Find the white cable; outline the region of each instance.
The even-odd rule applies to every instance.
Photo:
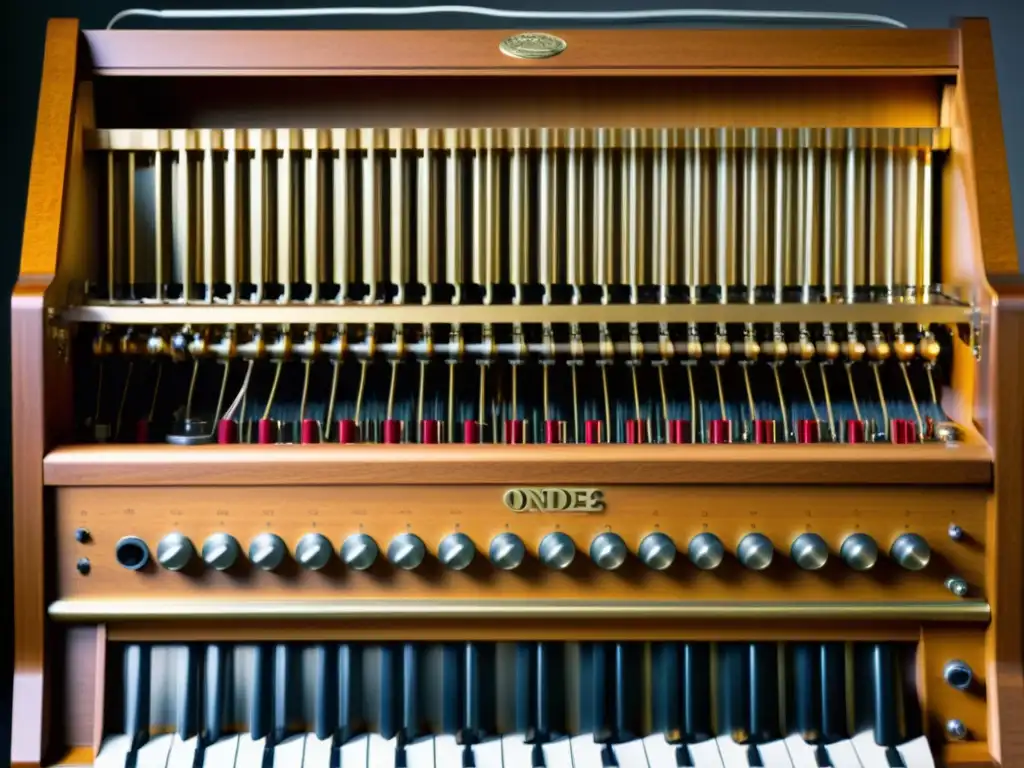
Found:
[[[113,16],[106,28],[111,29],[121,20],[134,16],[139,16],[163,19],[243,19],[298,18],[337,16],[410,16],[436,14],[462,14],[511,19],[544,20],[616,21],[640,21],[660,19],[748,20],[759,21],[824,21],[842,23],[858,23],[903,28],[908,26],[893,18],[881,15],[849,12],[784,11],[776,10],[754,11],[718,9],[655,9],[600,11],[533,11],[502,9],[464,5],[430,5],[405,7],[339,7],[260,9],[159,10],[136,8],[122,10]]]
[[[245,376],[241,387],[237,395],[225,413],[223,418],[226,420],[232,420],[242,401],[247,391],[249,384],[254,361],[249,359]]]

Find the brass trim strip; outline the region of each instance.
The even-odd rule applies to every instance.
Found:
[[[971,322],[975,311],[969,306],[936,303],[922,304],[746,304],[554,305],[476,305],[262,304],[219,305],[168,303],[164,304],[93,304],[67,308],[61,315],[65,322],[105,323],[116,325],[215,325],[294,324],[298,325],[381,324],[463,324],[684,323],[846,323],[966,324]]]
[[[991,609],[985,601],[864,603],[725,603],[703,602],[545,601],[397,600],[387,601],[333,600],[277,600],[271,601],[223,599],[172,600],[147,599],[65,599],[51,604],[48,611],[50,617],[60,621],[91,621],[206,619],[217,620],[262,619],[287,620],[330,619],[459,619],[484,618],[504,621],[549,617],[565,620],[605,620],[611,618],[622,620],[694,620],[698,619],[827,621],[850,620],[984,623],[990,619]]]

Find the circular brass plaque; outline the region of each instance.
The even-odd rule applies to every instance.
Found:
[[[513,57],[524,59],[544,59],[558,55],[566,49],[567,43],[559,37],[545,33],[537,32],[527,32],[508,37],[500,43],[499,48],[503,54]]]

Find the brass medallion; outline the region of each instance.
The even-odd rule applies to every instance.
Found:
[[[567,46],[566,41],[554,35],[538,32],[528,32],[511,36],[503,40],[498,47],[502,53],[511,57],[523,59],[544,59],[553,57],[564,51]]]

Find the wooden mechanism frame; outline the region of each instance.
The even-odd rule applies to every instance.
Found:
[[[1024,765],[1024,679],[1021,599],[1024,565],[1020,545],[1024,528],[1024,360],[1019,345],[1024,333],[1024,285],[1019,274],[989,22],[968,18],[949,31],[596,31],[559,33],[572,43],[563,55],[540,61],[516,61],[498,53],[499,32],[81,32],[76,20],[58,19],[49,23],[30,179],[20,274],[12,301],[15,652],[13,764],[36,767],[62,760],[53,735],[61,692],[56,684],[65,634],[50,627],[47,612],[52,596],[54,507],[51,486],[122,484],[299,483],[338,461],[315,450],[300,458],[282,450],[256,455],[245,447],[187,455],[160,446],[145,451],[65,447],[72,428],[66,333],[55,320],[67,302],[67,284],[82,263],[84,221],[83,131],[95,125],[92,78],[268,78],[459,78],[662,77],[727,78],[796,77],[812,81],[837,77],[949,79],[940,120],[951,129],[952,160],[944,181],[954,214],[944,219],[945,274],[979,289],[984,355],[976,362],[966,348],[958,352],[954,401],[943,406],[968,429],[967,463],[960,462],[951,481],[939,452],[904,474],[884,448],[873,448],[872,482],[909,484],[959,481],[991,487],[986,573],[992,616],[987,632],[988,755],[968,748],[947,756],[950,765]],[[394,482],[401,463],[420,484],[461,471],[476,482],[497,482],[515,471],[538,482],[557,476],[562,482],[603,472],[622,457],[615,447],[580,458],[513,449],[498,459],[491,451],[469,452],[452,448],[436,452],[429,464],[397,452],[383,465],[362,448],[340,461],[361,469],[359,483]],[[795,468],[791,482],[835,469],[845,481],[858,480],[842,468],[847,458],[820,446],[784,446],[755,457],[737,445],[697,456],[684,452],[668,460],[645,452],[631,455],[629,482],[678,483],[699,482],[770,483],[780,470]],[[737,104],[712,116],[693,114],[694,124],[732,114],[740,123],[764,107]],[[102,660],[107,629],[99,626],[93,652]],[[842,96],[834,95],[824,109],[840,114]],[[798,112],[796,100],[782,104],[792,120]]]

